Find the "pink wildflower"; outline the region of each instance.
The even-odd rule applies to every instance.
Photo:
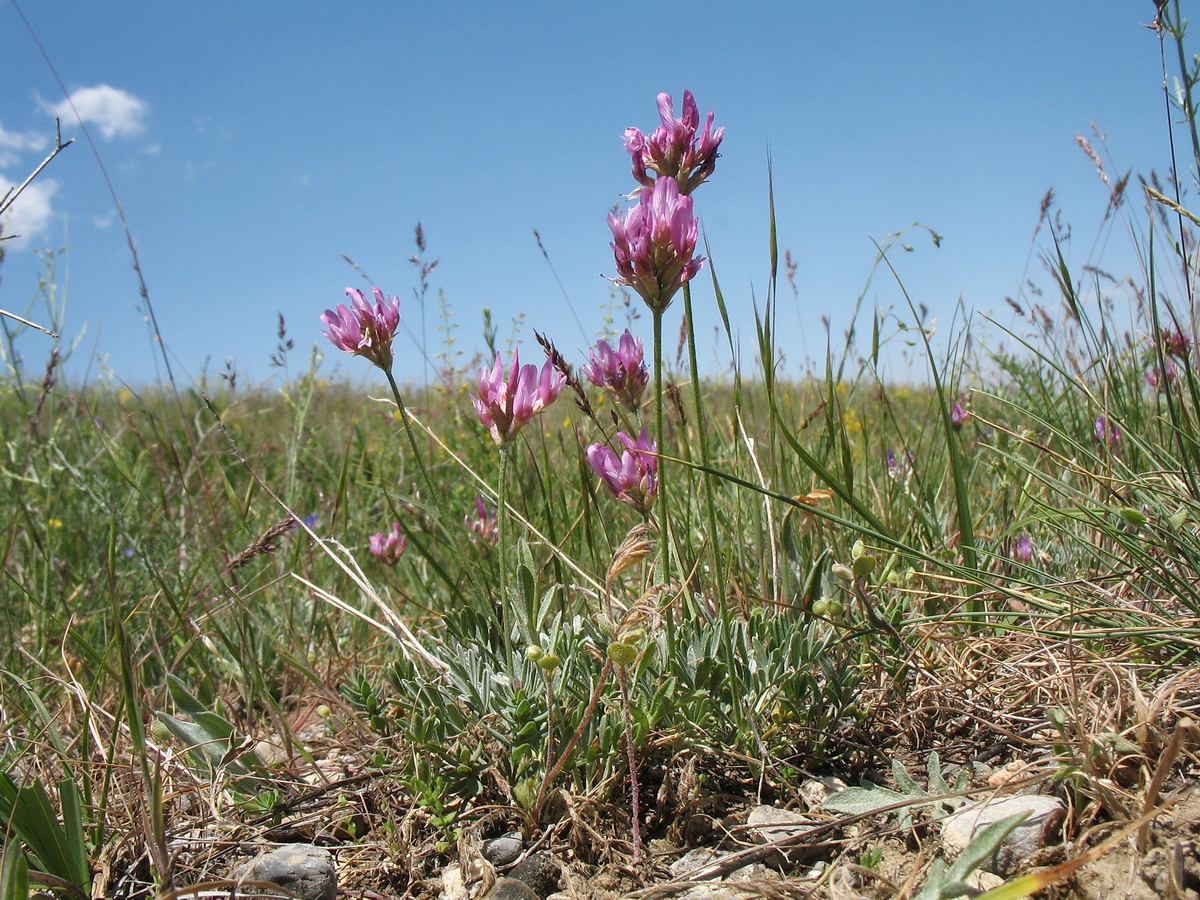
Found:
[[[960,429],[968,418],[968,413],[961,403],[957,402],[952,405],[950,416],[952,427],[956,430]]]
[[[501,446],[516,435],[537,414],[556,400],[565,382],[565,376],[555,370],[551,362],[547,361],[539,373],[535,365],[520,366],[518,353],[515,349],[506,379],[501,357],[498,352],[492,369],[480,368],[478,375],[478,394],[471,398],[483,425],[488,428],[495,442]]]
[[[1032,542],[1027,534],[1022,533],[1012,547],[1011,552],[1012,558],[1017,561],[1023,563],[1029,563],[1032,559],[1034,550]]]
[[[476,495],[476,512],[474,516],[468,514],[464,519],[464,524],[477,536],[486,543],[490,545],[495,545],[498,537],[496,512],[494,508],[489,510],[485,504],[483,498]]]
[[[583,367],[583,373],[593,384],[609,391],[631,411],[637,411],[641,396],[648,384],[649,373],[644,361],[643,346],[640,338],[635,338],[627,328],[622,335],[615,350],[604,340],[599,340],[589,354],[590,363]]]
[[[348,287],[345,292],[351,297],[351,307],[339,303],[335,311],[327,309],[319,319],[328,327],[323,333],[338,348],[367,359],[385,371],[390,370],[393,361],[392,344],[395,331],[399,323],[399,299],[395,296],[388,302],[379,288],[371,288],[377,304],[373,307],[366,301],[361,291]]]
[[[403,553],[406,545],[406,537],[400,534],[400,528],[399,523],[393,523],[390,532],[381,532],[374,535],[370,538],[369,547],[371,554],[387,565],[395,565]]]
[[[607,444],[595,443],[587,449],[587,459],[595,474],[602,480],[617,499],[631,505],[644,514],[649,510],[657,491],[657,442],[649,439],[644,427],[636,441],[621,431],[616,436],[626,448],[619,457]]]
[[[665,176],[655,180],[651,189],[641,191],[637,205],[630,209],[624,218],[615,213],[609,213],[608,222],[614,238],[612,245],[619,277],[611,279],[614,283],[632,287],[654,312],[664,311],[677,291],[700,271],[705,259],[693,257],[698,235],[698,221],[693,215],[692,199],[681,194],[674,178]]]
[[[632,169],[635,179],[645,187],[651,187],[654,180],[647,172],[648,168],[658,175],[677,179],[681,195],[689,195],[713,173],[718,155],[717,150],[723,138],[724,127],[713,130],[714,112],[708,111],[703,131],[697,136],[700,115],[692,92],[684,90],[682,118],[674,118],[672,96],[665,93],[660,93],[657,99],[659,113],[662,124],[648,137],[635,127],[626,128],[624,140],[632,159]]]
[[[1121,440],[1122,434],[1120,428],[1116,423],[1110,422],[1107,418],[1102,416],[1095,419],[1093,432],[1095,440],[1100,444],[1105,444],[1110,447],[1114,446]]]

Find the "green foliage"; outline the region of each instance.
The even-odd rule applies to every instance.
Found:
[[[920,891],[914,896],[914,900],[949,900],[957,897],[974,896],[979,892],[966,881],[983,863],[993,856],[1005,838],[1027,817],[1028,813],[1019,813],[990,824],[975,835],[969,845],[964,848],[948,869],[940,859],[932,863],[925,883]]]
[[[0,820],[8,824],[13,835],[25,845],[32,864],[37,871],[59,878],[88,895],[92,878],[89,862],[89,848],[85,839],[79,786],[70,778],[59,780],[57,810],[42,781],[35,779],[20,783],[8,772],[0,773]],[[16,861],[19,851],[10,840],[4,843],[3,891],[6,895],[20,881],[28,881],[24,863]]]
[[[897,760],[892,761],[892,775],[896,785],[895,790],[866,782],[862,786],[845,788],[825,802],[825,808],[850,814],[862,814],[889,807],[895,807],[903,829],[911,827],[913,809],[928,808],[936,815],[948,813],[968,801],[964,796],[952,796],[965,790],[969,782],[969,773],[964,769],[959,769],[953,785],[948,784],[942,771],[938,753],[934,751],[929,754],[927,762],[928,787],[923,789]]]

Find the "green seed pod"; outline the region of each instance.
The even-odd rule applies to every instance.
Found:
[[[329,706],[325,704],[321,704],[316,707],[315,711],[317,715],[322,718],[327,718],[331,716],[332,712]]]
[[[870,555],[861,555],[853,561],[852,571],[854,575],[859,578],[868,578],[873,571],[876,565],[876,558]]]
[[[865,551],[865,546],[863,541],[859,538],[852,547],[851,554],[852,560],[856,560],[862,556]]]
[[[827,613],[830,618],[837,619],[841,617],[844,610],[843,604],[837,600],[830,600],[827,604]]]
[[[849,567],[839,563],[832,565],[830,571],[833,576],[838,579],[845,582],[849,582],[853,580],[854,576],[853,570]]]
[[[828,601],[822,599],[814,602],[812,608],[813,614],[820,617],[825,617],[828,613],[829,605]]]
[[[545,654],[542,648],[537,645],[532,644],[526,647],[525,652],[526,657],[529,661],[538,662],[543,658]]]
[[[544,653],[537,661],[538,666],[548,672],[555,670],[561,663],[560,657],[553,653]]]
[[[1147,521],[1146,516],[1139,510],[1129,507],[1124,507],[1119,512],[1121,518],[1132,527],[1139,528],[1145,525]]]
[[[637,648],[629,644],[622,641],[613,641],[608,645],[607,652],[608,657],[615,663],[622,666],[629,666],[637,659]]]

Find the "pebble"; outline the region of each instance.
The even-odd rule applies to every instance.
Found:
[[[483,895],[484,900],[540,900],[539,896],[524,882],[515,878],[503,877],[498,879],[487,893]]]
[[[233,879],[268,882],[280,886],[298,895],[305,900],[334,900],[337,893],[336,869],[331,854],[325,849],[310,844],[299,843],[284,845],[265,853],[234,871]]]
[[[483,843],[481,850],[483,857],[496,867],[504,867],[515,863],[519,857],[524,847],[523,841],[520,833],[514,831],[493,839],[488,840]]]
[[[965,807],[945,819],[942,826],[943,851],[950,860],[955,859],[969,844],[973,836],[992,823],[1016,814],[1028,812],[1029,816],[1007,836],[990,859],[981,868],[1004,878],[1016,872],[1041,849],[1057,841],[1066,811],[1058,798],[1041,795],[1023,795],[988,800]]]

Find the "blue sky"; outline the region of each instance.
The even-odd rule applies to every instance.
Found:
[[[370,287],[341,257],[348,254],[385,292],[401,296],[403,322],[419,337],[422,312],[414,300],[413,227],[419,221],[436,258],[424,324],[429,353],[439,352],[437,291],[445,292],[463,362],[482,347],[481,310],[489,308],[503,338],[514,331],[529,360],[538,358],[533,329],[550,335],[569,358],[581,363],[611,307],[608,210],[634,187],[621,137],[626,126],[656,127],[656,94],[690,91],[727,131],[716,173],[694,196],[746,362],[752,361],[753,297],[761,304],[767,289],[767,156],[772,159],[779,245],[797,260],[796,299],[781,277],[779,342],[791,374],[824,352],[822,316],[840,333],[870,271],[876,241],[918,220],[945,236],[940,250],[918,232],[895,261],[910,295],[946,327],[956,303],[1011,323],[1004,297],[1019,292],[1042,199],[1050,187],[1075,236],[1067,251],[1073,266],[1095,259],[1097,240],[1121,275],[1133,263],[1122,224],[1100,226],[1108,194],[1074,137],[1100,129],[1110,172],[1168,170],[1159,49],[1147,2],[863,3],[331,3],[20,0],[34,31],[85,115],[129,221],[166,346],[181,381],[219,372],[230,357],[244,380],[268,380],[280,312],[296,345],[290,369],[303,370],[313,342],[325,353],[324,371],[366,376],[367,363],[343,357],[321,338],[318,315],[351,285]],[[65,337],[76,339],[71,374],[143,383],[161,375],[115,209],[88,144],[77,139],[17,203],[6,231],[23,233],[0,267],[0,307],[24,313],[43,269],[37,248],[65,246],[57,271]],[[7,85],[0,95],[0,180],[20,181],[45,155],[62,92],[10,1],[0,0]],[[714,373],[728,362],[706,271],[695,283],[700,359]],[[49,340],[27,332],[16,343],[30,372],[40,374]],[[423,378],[419,347],[402,335],[396,347],[401,376]],[[867,295],[868,309],[903,303],[891,280],[878,276]],[[539,231],[562,289],[533,238]],[[667,313],[667,329],[678,328],[679,302]],[[64,138],[82,135],[64,115]],[[650,338],[645,314],[634,331]],[[45,322],[41,300],[28,313]]]

